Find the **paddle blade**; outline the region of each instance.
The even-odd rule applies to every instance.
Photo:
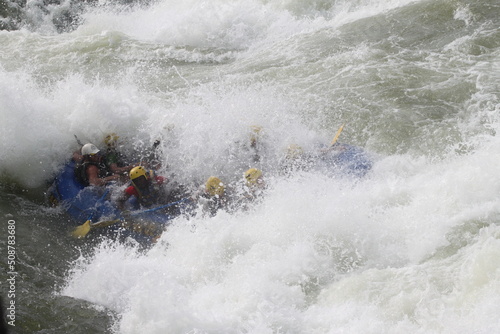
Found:
[[[82,238],[86,236],[89,232],[91,228],[91,221],[89,220],[88,219],[85,223],[75,228],[75,229],[71,234],[73,237],[78,238]]]
[[[337,141],[340,135],[343,130],[345,124],[342,124],[338,131],[337,132],[330,145],[330,147],[334,145]]]

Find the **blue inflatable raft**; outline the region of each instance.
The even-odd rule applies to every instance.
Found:
[[[322,167],[331,172],[345,174],[357,177],[363,177],[371,170],[373,163],[364,150],[355,146],[344,144],[337,144],[319,159],[318,166],[321,170]]]
[[[124,224],[114,224],[108,227],[108,230],[120,230],[121,236],[130,236],[140,241],[150,241],[153,236],[150,232],[153,225],[158,231],[168,224],[172,216],[161,211],[163,209],[173,205],[180,204],[181,201],[145,210],[139,210],[128,212],[125,219],[122,212],[109,200],[111,188],[107,187],[86,187],[77,180],[74,173],[75,162],[71,161],[65,165],[63,169],[55,179],[48,192],[49,200],[52,205],[61,205],[77,226],[89,221],[93,224],[104,221],[134,221],[136,225]],[[150,231],[145,234],[145,230]]]

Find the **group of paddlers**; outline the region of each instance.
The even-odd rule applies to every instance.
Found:
[[[187,197],[188,203],[191,207],[198,203],[202,208],[204,213],[215,215],[221,209],[232,211],[238,208],[246,208],[249,204],[259,198],[266,187],[261,169],[251,168],[244,172],[244,182],[235,186],[228,186],[219,177],[213,176],[209,177],[204,184],[190,194],[186,194],[186,190],[182,186],[168,187],[175,182],[155,173],[162,163],[155,151],[158,141],[153,145],[153,149],[148,158],[138,163],[126,164],[123,156],[117,149],[118,136],[114,133],[105,137],[106,151],[102,150],[92,143],[85,143],[80,150],[73,153],[73,159],[76,163],[74,172],[77,180],[85,186],[101,187],[113,183],[124,183],[128,181],[129,185],[116,199],[117,206],[122,210],[148,208],[177,201],[182,197]]]
[[[119,195],[114,197],[118,208],[122,210],[128,210],[143,209],[176,202],[183,198],[184,206],[200,206],[205,214],[214,215],[221,209],[231,212],[242,209],[247,209],[250,205],[260,199],[267,186],[262,171],[256,167],[244,171],[242,181],[229,185],[216,176],[211,176],[198,188],[193,191],[189,191],[174,181],[155,173],[162,167],[162,157],[158,149],[160,141],[156,141],[149,150],[143,152],[140,163],[127,163],[125,157],[117,148],[118,136],[113,132],[105,137],[104,142],[106,149],[102,151],[93,143],[81,144],[81,149],[73,153],[73,159],[76,163],[75,172],[76,179],[85,186],[91,186],[102,187],[111,182],[130,183]],[[344,126],[341,126],[329,146],[324,146],[307,154],[299,145],[290,145],[287,150],[285,162],[279,169],[285,174],[299,170],[343,171],[357,177],[363,176],[372,168],[372,162],[360,148],[349,145],[336,143]],[[257,138],[262,128],[253,125],[250,140],[250,147],[255,153],[252,159],[254,164],[260,160],[257,149],[258,143]]]

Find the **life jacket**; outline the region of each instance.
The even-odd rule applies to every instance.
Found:
[[[109,170],[106,164],[102,162],[97,163],[86,161],[75,166],[74,174],[77,181],[81,183],[85,186],[89,186],[90,185],[87,173],[87,168],[91,165],[95,165],[98,169],[98,176],[99,178],[103,178],[112,174]]]
[[[126,166],[126,160],[127,160],[123,154],[115,149],[116,148],[108,148],[105,155],[105,160],[108,165],[111,165],[112,163],[116,163],[118,167],[122,167]]]
[[[153,205],[158,203],[158,199],[162,197],[163,194],[160,188],[160,186],[156,181],[154,176],[149,183],[148,181],[148,185],[145,189],[141,189],[134,184],[132,181],[132,185],[135,189],[139,195],[138,200],[140,205],[144,207],[149,207]]]
[[[205,209],[208,213],[212,217],[216,215],[219,210],[224,208],[226,203],[227,202],[219,198],[214,197],[210,197],[212,198],[209,198],[206,204]]]

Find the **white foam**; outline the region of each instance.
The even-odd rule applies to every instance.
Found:
[[[156,138],[163,138],[164,161],[181,181],[199,184],[213,173],[235,182],[252,163],[245,148],[253,125],[262,125],[263,160],[258,165],[264,169],[270,186],[268,195],[252,212],[232,214],[222,213],[212,218],[178,218],[151,250],[142,254],[133,244],[105,243],[95,248],[93,256],[75,261],[60,294],[86,300],[118,312],[117,333],[214,332],[367,333],[498,332],[499,233],[498,216],[500,185],[497,168],[500,162],[498,79],[494,66],[498,61],[498,51],[483,50],[476,58],[463,54],[476,35],[490,37],[494,32],[481,30],[447,44],[443,53],[406,49],[397,54],[399,45],[361,43],[354,45],[335,39],[338,27],[411,3],[411,1],[324,2],[311,10],[304,1],[229,2],[165,1],[149,7],[117,11],[115,7],[85,13],[85,22],[75,32],[48,37],[42,32],[0,32],[0,40],[30,61],[3,60],[0,72],[0,171],[26,187],[37,187],[48,181],[78,146],[73,136],[101,145],[105,135],[115,131],[128,145],[150,145]],[[290,179],[276,174],[276,167],[288,144],[297,143],[307,150],[330,141],[339,125],[348,122],[340,141],[363,145],[381,152],[370,174],[363,180],[309,173],[295,173]],[[462,99],[444,93],[433,95],[433,89],[452,90],[457,79],[471,95]],[[423,79],[419,70],[437,73],[435,81]],[[457,8],[454,19],[475,21]],[[447,112],[443,115],[433,109],[436,104]]]
[[[455,188],[453,180],[461,171],[436,173],[438,167],[426,164],[414,165],[401,173],[392,167],[393,178],[386,181],[389,165],[395,166],[394,158],[378,168],[369,180],[354,184],[345,180],[329,179],[319,175],[305,174],[295,179],[275,179],[264,202],[252,212],[233,215],[222,213],[213,218],[179,219],[163,235],[161,239],[149,252],[141,254],[126,246],[101,246],[93,257],[75,265],[76,270],[69,277],[63,294],[104,305],[120,313],[119,332],[126,333],[174,331],[184,332],[196,329],[204,331],[229,332],[248,331],[253,332],[281,330],[293,332],[342,330],[353,331],[364,328],[369,332],[436,331],[463,327],[485,329],[496,326],[496,314],[489,306],[497,299],[491,291],[496,289],[500,263],[495,260],[499,249],[498,226],[492,225],[484,228],[476,238],[472,237],[462,248],[450,247],[446,237],[470,222],[495,211],[493,205],[486,211],[471,213],[475,200],[483,201],[466,191]],[[483,312],[479,320],[470,321],[466,315],[476,315]],[[470,167],[464,166],[461,172],[466,174]],[[488,188],[494,190],[499,185],[493,184]]]

